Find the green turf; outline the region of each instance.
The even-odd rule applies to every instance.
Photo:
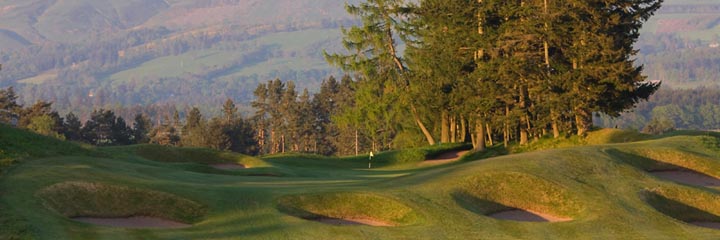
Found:
[[[644,171],[665,164],[680,165],[715,176],[720,169],[720,146],[717,138],[700,132],[684,132],[658,137],[606,130],[592,133],[586,139],[568,140],[567,144],[551,144],[532,152],[501,156],[503,148],[494,146],[489,152],[472,154],[458,162],[439,166],[424,166],[419,162],[443,152],[468,148],[464,145],[449,145],[376,154],[376,168],[367,169],[367,156],[339,158],[289,154],[253,158],[235,154],[199,149],[181,149],[146,145],[125,147],[95,148],[59,141],[6,127],[0,127],[0,146],[4,158],[15,161],[0,177],[0,239],[387,239],[719,239],[720,231],[687,224],[683,221],[703,220],[714,221],[719,219],[720,189],[689,186],[656,178]],[[192,227],[181,229],[127,229],[95,226],[70,220],[66,216],[77,215],[57,210],[64,206],[75,211],[105,212],[111,215],[157,215],[192,223]],[[508,208],[521,208],[571,218],[569,222],[537,223],[496,220],[484,214]],[[392,223],[393,227],[353,226],[336,226],[308,220],[319,216],[342,218],[367,218]],[[255,168],[228,171],[213,169],[206,164],[219,162],[243,163]],[[88,191],[95,188],[113,190],[104,194]],[[91,198],[76,201],[78,191]]]

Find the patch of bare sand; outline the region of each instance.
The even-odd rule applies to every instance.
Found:
[[[103,218],[81,217],[71,218],[76,221],[97,225],[113,227],[128,228],[183,228],[190,227],[191,225],[163,219],[150,217],[138,217],[116,218]]]
[[[461,151],[455,151],[444,153],[433,159],[429,159],[423,162],[424,165],[432,165],[448,163],[453,162],[458,160],[464,155],[471,151],[468,150],[465,150]]]
[[[720,186],[720,179],[716,178],[697,172],[690,170],[683,169],[679,170],[655,171],[652,171],[649,173],[659,178],[665,179],[682,183],[690,185],[712,187],[716,186]]]
[[[573,220],[570,218],[559,217],[547,214],[532,211],[517,209],[512,210],[504,211],[488,215],[490,217],[503,220],[507,220],[529,222],[565,222]]]
[[[233,170],[246,169],[246,166],[241,164],[233,163],[222,163],[218,164],[211,164],[210,166],[217,169],[226,170]]]
[[[343,219],[324,217],[309,219],[309,220],[315,221],[327,224],[341,226],[350,226],[361,225],[381,227],[385,227],[394,226],[394,224],[382,221],[372,219],[368,219],[350,218]]]
[[[720,222],[689,222],[689,224],[690,224],[702,227],[717,229],[720,229]]]

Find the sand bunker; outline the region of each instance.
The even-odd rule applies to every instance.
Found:
[[[689,222],[689,224],[690,224],[702,227],[717,229],[720,229],[720,222]]]
[[[278,199],[278,209],[283,213],[303,219],[332,225],[345,226],[359,225],[380,227],[403,226],[409,225],[415,223],[419,217],[413,209],[394,199],[371,193],[340,192],[342,193],[327,193],[309,194],[285,196]]]
[[[210,166],[217,169],[226,170],[233,170],[246,169],[246,166],[241,164],[233,163],[222,163],[218,164],[211,164]]]
[[[715,178],[701,173],[686,169],[680,169],[678,170],[656,171],[652,171],[649,173],[659,178],[660,178],[682,183],[690,185],[712,187],[716,186],[720,186],[720,179]]]
[[[469,152],[469,150],[465,150],[461,151],[455,151],[444,153],[440,155],[433,159],[429,159],[423,162],[423,164],[442,164],[456,161],[460,159],[461,157]]]
[[[487,215],[490,217],[502,220],[520,221],[527,222],[564,222],[571,221],[571,218],[565,218],[554,216],[547,214],[530,211],[518,209],[514,209],[512,210],[503,211]]]
[[[381,227],[386,227],[395,226],[394,224],[372,219],[343,219],[324,217],[309,219],[308,220],[316,221],[322,223],[333,225],[342,226],[354,226],[361,225]]]
[[[191,225],[177,222],[158,218],[146,217],[139,217],[117,218],[101,218],[81,217],[71,218],[76,221],[97,225],[113,227],[130,228],[183,228],[193,226]]]

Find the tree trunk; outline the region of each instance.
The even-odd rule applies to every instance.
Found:
[[[447,112],[445,111],[444,110],[441,114],[441,143],[448,143],[450,134],[449,133],[449,116]]]
[[[466,122],[467,122],[465,118],[463,117],[461,117],[460,124],[461,122],[460,137],[459,142],[464,143],[466,142],[467,136],[467,126]]]
[[[359,132],[356,128],[355,133],[355,154],[356,156],[359,155]]]
[[[284,153],[285,153],[285,137],[284,133],[281,137],[281,152]]]
[[[527,91],[525,90],[525,86],[520,86],[519,89],[520,97],[519,106],[522,111],[522,113],[520,119],[519,129],[520,133],[520,139],[519,141],[520,145],[527,145],[529,142],[529,138],[528,134],[529,125],[527,129],[524,125],[529,121],[527,113]]]
[[[504,122],[504,130],[503,134],[504,142],[504,146],[507,147],[509,146],[510,136],[510,125],[509,120],[510,114],[510,110],[508,105],[506,105],[506,118]]]
[[[529,142],[529,134],[527,128],[524,127],[524,121],[528,118],[526,117],[521,117],[521,121],[520,128],[519,133],[520,131],[520,142],[519,140],[520,145],[527,145]]]
[[[486,125],[486,126],[487,138],[488,136],[487,140],[490,146],[493,146],[494,144],[493,135],[492,137],[493,132],[491,127],[489,123],[487,124]]]
[[[592,126],[592,113],[589,113],[586,109],[579,107],[575,110],[576,119],[577,131],[577,135],[580,136],[585,136]]]
[[[478,144],[477,142],[477,138],[476,138],[475,134],[470,134],[471,140],[473,147],[474,148],[476,148]]]
[[[435,145],[436,142],[435,141],[432,135],[425,126],[422,122],[417,112],[417,110],[414,105],[414,104],[411,103],[411,108],[413,117],[428,141],[429,145]]]
[[[271,132],[271,138],[272,146],[271,153],[274,154],[278,152],[278,145],[276,137],[276,133],[274,129]]]
[[[556,139],[560,137],[560,128],[559,124],[558,115],[556,112],[556,110],[551,110],[551,115],[552,123],[551,125],[553,133],[553,137]]]
[[[450,122],[450,142],[455,143],[457,142],[457,120],[455,116],[451,116],[450,119],[449,124]]]
[[[386,23],[388,23],[385,27],[385,31],[388,43],[388,49],[395,66],[400,73],[405,82],[405,90],[410,92],[410,82],[405,75],[406,70],[401,60],[397,55],[397,51],[395,45],[392,29],[389,23],[392,22],[386,15]],[[418,126],[421,130],[425,136],[427,140],[430,145],[435,145],[435,140],[431,134],[423,123],[412,100],[410,100],[410,104],[412,115]]]
[[[476,121],[476,125],[475,130],[476,128],[476,133],[477,145],[475,146],[475,150],[478,151],[484,151],[486,150],[486,146],[485,135],[486,135],[485,131],[485,127],[482,118],[478,118]]]

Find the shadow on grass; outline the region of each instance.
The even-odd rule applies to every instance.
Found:
[[[485,216],[500,212],[506,211],[514,209],[514,208],[503,205],[502,204],[487,200],[478,198],[467,193],[463,191],[456,191],[451,194],[454,200],[464,209],[479,215],[485,215]]]
[[[647,203],[661,213],[668,216],[687,223],[698,222],[720,222],[720,216],[708,212],[704,210],[673,199],[670,199],[654,192],[646,191],[643,195]]]
[[[605,152],[622,162],[647,172],[655,177],[691,186],[709,187],[716,186],[720,186],[720,179],[695,170],[670,163],[662,162],[641,156],[620,151],[616,149],[607,149]]]

